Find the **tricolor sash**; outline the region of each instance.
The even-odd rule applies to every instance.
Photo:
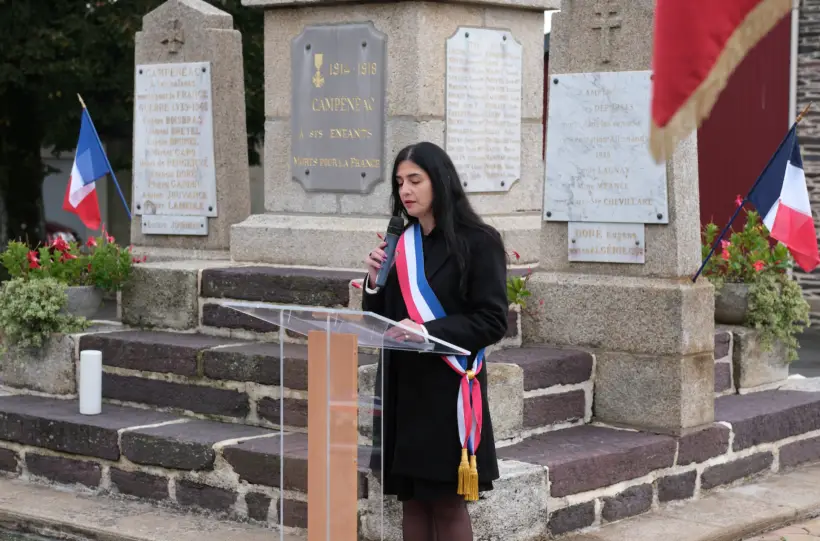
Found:
[[[475,454],[480,442],[481,436],[483,409],[480,384],[474,379],[484,366],[484,348],[476,354],[471,367],[468,369],[468,357],[464,356],[446,355],[441,357],[461,378],[458,392],[457,403],[459,437],[462,448],[462,457],[459,473],[458,494],[464,496],[466,500],[474,501],[478,499],[478,479],[476,458]],[[447,315],[425,277],[421,227],[417,224],[412,224],[405,230],[398,242],[395,261],[401,292],[411,320],[419,324],[442,318]]]

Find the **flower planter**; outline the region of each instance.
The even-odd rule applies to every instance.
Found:
[[[749,306],[749,285],[744,283],[725,283],[715,294],[715,321],[720,324],[731,325],[742,325],[745,321]]]
[[[736,387],[741,393],[745,390],[785,381],[788,377],[790,364],[787,359],[787,352],[782,342],[776,341],[771,349],[763,348],[760,339],[760,332],[747,327],[732,327],[733,339],[732,359],[734,366],[733,373]]]
[[[103,298],[103,291],[96,287],[92,286],[69,286],[67,290],[68,301],[65,309],[69,314],[90,319],[96,315],[100,308]]]
[[[41,392],[53,395],[71,395],[76,393],[75,351],[79,335],[52,335],[41,348],[19,348],[12,346],[0,355],[0,382],[7,386]]]

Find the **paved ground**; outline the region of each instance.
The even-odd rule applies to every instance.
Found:
[[[588,533],[569,536],[566,541],[736,541],[743,539],[759,541],[797,541],[820,540],[820,520],[815,520],[761,537],[751,537],[787,524],[799,523],[820,515],[820,464],[781,475],[764,477],[753,483],[716,492],[696,501],[683,502]],[[280,539],[273,530],[251,525],[214,520],[200,514],[183,514],[143,503],[79,494],[13,480],[0,479],[0,528],[17,523],[32,527],[37,531],[67,531],[79,536],[105,541],[269,541]],[[286,541],[298,541],[296,537],[284,536]]]
[[[650,513],[607,526],[600,530],[568,537],[567,541],[734,541],[749,538],[785,525],[807,520],[820,515],[820,464],[783,474],[765,477],[753,483],[715,492],[699,500],[670,505]],[[785,540],[794,541],[813,539],[789,534]]]
[[[26,483],[21,481],[0,478],[0,529],[21,524],[37,533],[54,532],[69,532],[80,538],[87,538],[99,541],[280,541],[280,535],[270,529],[243,523],[217,520],[204,514],[186,514],[140,502],[93,496]],[[303,541],[300,537],[285,535],[283,541]]]
[[[764,535],[749,538],[744,541],[820,541],[820,519],[815,519],[809,521],[779,529]]]

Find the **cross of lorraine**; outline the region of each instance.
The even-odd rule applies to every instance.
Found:
[[[600,43],[600,61],[603,63],[609,63],[611,59],[611,44],[612,36],[611,32],[615,29],[620,28],[623,20],[618,15],[620,9],[618,3],[614,0],[597,0],[595,10],[595,14],[598,16],[591,29],[601,30]]]

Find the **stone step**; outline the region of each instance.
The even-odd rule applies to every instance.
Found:
[[[503,363],[517,365],[522,369],[524,394],[523,411],[523,429],[529,431],[556,425],[589,421],[592,413],[594,368],[594,359],[592,355],[584,351],[543,346],[504,349],[494,353],[488,357],[488,363]]]
[[[80,349],[99,349],[104,356],[103,395],[106,400],[258,426],[278,427],[283,404],[285,427],[303,430],[307,425],[307,348],[304,344],[285,343],[282,379],[285,389],[284,398],[280,400],[280,348],[278,343],[241,341],[233,338],[191,333],[129,330],[85,335],[80,338]],[[591,417],[593,357],[588,353],[566,349],[534,348],[500,350],[489,355],[490,401],[498,440],[521,438],[547,429],[586,422]],[[359,352],[360,392],[363,400],[372,400],[378,356]],[[369,436],[370,415],[360,415],[363,436]]]
[[[260,266],[209,268],[202,270],[200,295],[204,298],[221,298],[291,305],[334,307],[347,307],[349,302],[349,284],[351,280],[362,277],[364,273],[355,271]]]
[[[499,449],[501,477],[493,490],[472,506],[477,540],[534,541],[592,526],[601,526],[648,511],[656,501],[662,506],[670,502],[698,498],[719,487],[745,482],[747,478],[820,460],[820,394],[795,391],[771,391],[718,398],[715,425],[681,438],[589,425],[553,431]],[[186,418],[171,414],[106,404],[100,416],[84,416],[77,413],[77,401],[24,395],[0,396],[0,469],[5,475],[85,487],[99,493],[118,493],[168,505],[200,508],[236,519],[278,524],[280,504],[284,524],[300,530],[306,525],[307,461],[307,436],[255,427]],[[357,487],[362,540],[377,539],[382,500],[378,481],[368,470],[370,452],[360,447]],[[386,540],[398,540],[399,503],[392,498],[385,500]]]
[[[251,425],[278,426],[280,421],[280,408],[283,402],[285,426],[304,428],[307,423],[307,347],[302,344],[285,343],[284,360],[280,363],[280,346],[276,343],[250,342],[199,334],[133,330],[127,331],[83,335],[80,340],[80,348],[101,350],[104,364],[103,396],[106,400],[161,409],[201,417],[207,416]],[[378,359],[375,355],[359,353],[360,367],[375,364]],[[284,382],[285,398],[279,400],[279,385]]]
[[[820,460],[820,393],[789,391],[767,391],[743,396],[735,395],[716,398],[715,425],[680,438],[590,425],[551,432],[530,438],[520,443],[499,449],[499,458],[540,465],[547,468],[549,480],[549,533],[555,535],[616,521],[648,511],[656,500],[661,504],[698,497],[709,490],[739,482],[759,474],[769,473]]]
[[[358,270],[341,270],[252,265],[215,260],[187,260],[145,263],[135,267],[128,285],[122,293],[122,322],[129,326],[179,330],[199,330],[218,334],[222,331],[248,331],[252,333],[269,333],[278,331],[276,326],[225,308],[223,304],[232,300],[262,302],[280,305],[299,305],[335,308],[359,308],[361,290],[353,287],[352,283],[361,281],[365,272]],[[508,344],[520,343],[518,313],[510,313],[510,329],[506,340]],[[528,269],[510,268],[510,275],[524,275]]]

